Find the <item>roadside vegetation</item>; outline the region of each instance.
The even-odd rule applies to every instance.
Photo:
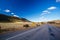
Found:
[[[28,22],[18,22],[14,23],[0,23],[0,33],[2,33],[12,31],[22,30],[26,30],[31,28],[35,28],[37,26],[36,23]]]
[[[31,28],[35,28],[45,24],[49,24],[60,28],[60,22],[48,21],[50,22],[19,22],[7,23],[0,23],[0,33],[3,33],[13,31],[22,30],[26,30]]]
[[[47,22],[47,23],[60,28],[60,21],[50,21],[52,22]]]

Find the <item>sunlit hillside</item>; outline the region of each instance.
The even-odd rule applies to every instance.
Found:
[[[13,16],[9,16],[4,14],[0,14],[0,22],[30,22],[30,21],[24,18],[21,18]]]
[[[22,18],[11,16],[6,15],[2,14],[0,14],[0,33],[3,32],[12,31],[19,30],[23,30],[27,28],[27,29],[32,28],[34,28],[36,25],[36,23],[34,23],[24,18]]]
[[[47,24],[51,24],[52,25],[60,28],[60,20],[51,20],[53,21],[48,21]]]

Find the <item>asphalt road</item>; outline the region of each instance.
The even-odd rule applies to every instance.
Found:
[[[54,26],[47,24],[33,29],[29,29],[31,30],[21,32],[19,31],[12,34],[7,34],[9,35],[6,34],[5,36],[3,35],[4,36],[0,35],[0,40],[60,40],[60,28],[58,28]],[[12,36],[11,37],[11,35],[12,35]]]

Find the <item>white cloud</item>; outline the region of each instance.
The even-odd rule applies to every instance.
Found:
[[[48,10],[44,10],[44,12],[43,10],[41,15],[49,14],[50,12]]]
[[[1,9],[0,8],[0,10],[1,10]]]
[[[44,22],[43,21],[45,22],[49,20],[43,16],[41,18],[40,16],[40,21]]]
[[[12,15],[15,17],[20,17],[17,15]]]
[[[10,13],[13,14],[15,13]]]
[[[42,11],[45,12],[49,12],[46,10]]]
[[[56,2],[60,2],[60,0],[56,0]]]
[[[47,9],[47,10],[42,11],[42,12],[41,16],[51,13],[50,10],[54,10],[58,7],[52,6],[48,8]]]
[[[49,10],[53,10],[57,8],[54,6],[52,6],[47,9]]]
[[[44,11],[42,12],[44,13],[51,13],[47,10],[46,10]]]
[[[42,11],[42,14],[40,16],[40,21],[45,21],[43,22],[48,21],[50,20],[45,17],[44,16],[44,15],[52,13],[51,12],[51,11],[56,9],[58,7],[52,6],[48,8],[47,9],[47,10]]]
[[[7,9],[3,11],[7,12],[11,12],[10,11],[9,9]]]

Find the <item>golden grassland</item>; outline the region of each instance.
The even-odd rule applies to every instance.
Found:
[[[47,22],[47,24],[51,24],[52,25],[60,28],[60,20],[55,20]]]
[[[57,27],[60,28],[60,23],[58,24],[50,24]]]
[[[37,26],[36,23],[32,22],[16,22],[14,23],[0,23],[0,33],[2,33],[10,31],[15,31],[20,30],[24,30],[32,28],[35,28]],[[28,27],[23,25],[26,25],[27,23]]]
[[[49,24],[60,28],[60,23],[50,22],[16,22],[14,23],[0,23],[0,34],[3,33],[14,31],[23,30],[27,30],[31,28],[34,28],[40,26],[44,24]],[[26,26],[26,24],[27,24],[27,25]]]

